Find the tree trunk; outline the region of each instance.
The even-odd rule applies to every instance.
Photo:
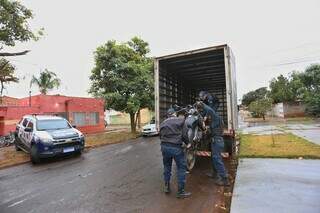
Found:
[[[137,127],[138,121],[138,117],[139,109],[135,114],[135,127]]]
[[[4,85],[2,80],[1,82],[1,86],[0,97],[1,95],[0,103],[2,106],[3,100],[3,93]]]
[[[265,120],[265,115],[264,114],[262,115],[264,122]]]
[[[137,117],[138,115],[138,127],[140,130],[141,126],[141,111],[139,108],[138,112]]]
[[[135,117],[135,113],[131,112],[133,113],[129,113],[130,115],[130,120],[131,128],[131,132],[134,133],[136,132],[136,126]]]

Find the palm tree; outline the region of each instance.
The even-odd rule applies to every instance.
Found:
[[[42,94],[46,95],[48,92],[48,91],[53,89],[54,88],[58,88],[60,85],[61,81],[54,72],[48,71],[50,70],[45,69],[42,73],[41,71],[39,78],[38,78],[33,75],[32,79],[30,83],[30,87],[34,84],[36,84],[38,86],[41,93]]]

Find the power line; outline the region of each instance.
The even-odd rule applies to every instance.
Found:
[[[271,66],[273,67],[282,66],[296,64],[308,62],[319,61],[320,63],[320,57],[318,58],[314,58],[302,60],[293,61],[291,62],[281,63],[273,65]]]
[[[277,50],[271,53],[271,54],[275,54],[280,53],[291,51],[297,49],[306,48],[306,46],[314,45],[313,46],[316,44],[320,46],[320,42],[306,42],[308,43],[304,43],[293,47],[282,49]]]

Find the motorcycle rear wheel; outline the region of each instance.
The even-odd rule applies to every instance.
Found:
[[[187,149],[186,151],[186,155],[187,171],[191,172],[190,171],[194,168],[196,161],[196,151],[193,149]]]

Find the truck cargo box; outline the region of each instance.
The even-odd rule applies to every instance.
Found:
[[[155,91],[155,114],[156,124],[158,128],[161,121],[165,119],[167,110],[174,104],[182,106],[189,104],[193,104],[196,100],[200,91],[206,90],[220,99],[220,105],[217,111],[223,119],[225,126],[225,134],[233,137],[238,125],[237,106],[236,74],[235,69],[235,60],[232,52],[228,44],[189,51],[159,57],[155,58],[154,65]]]

